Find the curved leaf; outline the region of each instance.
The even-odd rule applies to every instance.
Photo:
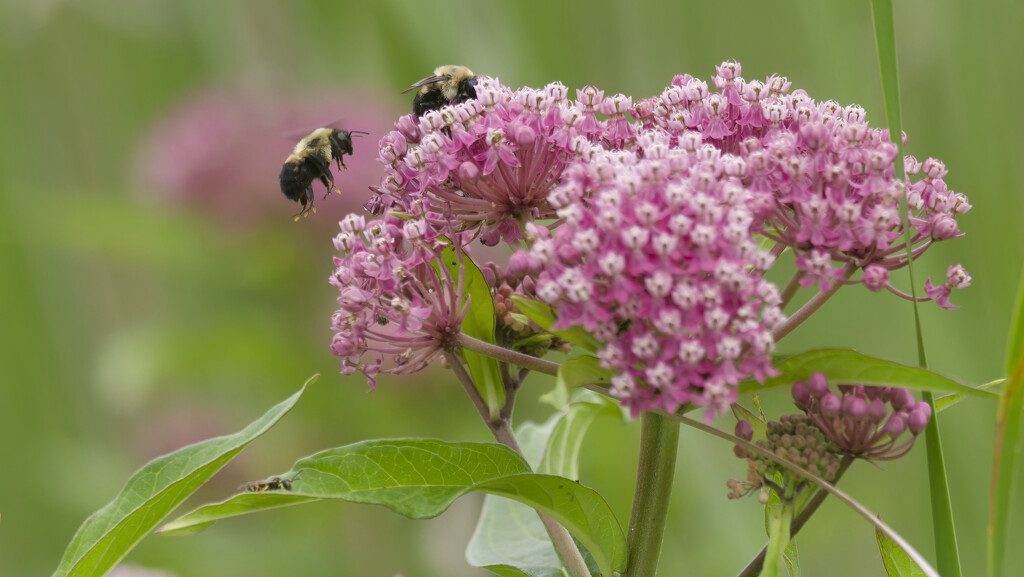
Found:
[[[573,327],[568,329],[554,330],[550,328],[557,322],[557,317],[551,307],[538,301],[519,296],[513,295],[512,300],[527,317],[543,329],[548,331],[565,341],[581,347],[591,352],[596,352],[602,348],[602,344],[581,327]]]
[[[540,397],[540,401],[549,403],[557,409],[563,411],[567,410],[570,393],[573,389],[590,385],[597,385],[607,388],[610,384],[610,380],[614,372],[600,367],[598,358],[587,355],[568,360],[559,367],[554,388]]]
[[[543,456],[537,468],[537,472],[561,476],[571,479],[579,479],[578,463],[580,450],[587,431],[593,422],[600,416],[615,416],[622,420],[623,416],[622,410],[617,403],[585,390],[586,395],[581,395],[580,399],[571,403],[567,412],[558,416],[557,422],[547,442]]]
[[[456,443],[427,439],[397,439],[368,441],[321,452],[298,461],[288,475],[294,479],[291,493],[272,492],[237,495],[221,503],[204,506],[162,528],[163,534],[180,533],[198,525],[207,525],[222,518],[317,499],[339,499],[353,502],[382,505],[413,519],[431,518],[441,514],[459,497],[473,491],[495,494],[517,500],[554,518],[591,551],[602,571],[611,576],[611,569],[621,570],[625,563],[625,540],[614,516],[604,499],[591,489],[561,477],[531,473],[527,461],[503,445],[480,443]]]
[[[463,276],[464,292],[471,304],[462,322],[462,332],[492,345],[495,341],[495,312],[493,298],[483,274],[470,257],[460,250],[450,246],[442,252],[442,260],[453,280]],[[498,363],[495,359],[472,351],[464,350],[463,353],[477,389],[487,405],[492,416],[497,416],[501,409],[505,404],[505,393]]]
[[[307,387],[320,376],[316,375],[305,383],[299,391],[274,407],[261,417],[237,433],[200,442],[155,459],[144,466],[130,478],[123,489],[112,501],[88,518],[75,534],[53,576],[102,576],[120,560],[169,513],[203,484],[251,442],[269,429],[294,406]]]
[[[806,381],[814,372],[824,372],[831,384],[861,384],[879,386],[894,386],[927,391],[953,393],[992,398],[999,398],[993,392],[970,387],[928,370],[868,356],[853,350],[845,349],[819,349],[789,357],[774,366],[781,374],[766,379],[763,386],[749,380],[740,384],[740,393],[746,393],[774,388],[787,388],[797,381]]]

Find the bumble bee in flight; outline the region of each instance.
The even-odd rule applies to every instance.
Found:
[[[413,112],[418,117],[431,110],[436,110],[448,104],[454,104],[476,98],[476,77],[472,71],[465,66],[451,65],[444,65],[436,68],[433,75],[416,82],[401,94],[405,94],[418,88],[413,101]]]
[[[307,215],[313,209],[314,197],[312,185],[314,180],[319,179],[327,189],[328,195],[334,187],[334,179],[330,169],[331,160],[337,161],[339,171],[345,169],[342,155],[353,155],[352,135],[364,135],[369,133],[358,131],[347,131],[330,128],[318,128],[297,143],[292,153],[285,161],[279,177],[281,189],[286,197],[302,204],[302,209],[295,216],[295,220]]]

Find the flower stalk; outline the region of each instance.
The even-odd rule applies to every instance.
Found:
[[[522,353],[480,340],[461,332],[456,338],[456,342],[466,349],[495,359],[504,362],[552,376],[557,376],[560,364]]]
[[[657,413],[646,411],[641,415],[642,433],[636,488],[627,537],[627,546],[629,553],[629,564],[623,577],[653,577],[656,573],[662,545],[678,447],[679,423]]]

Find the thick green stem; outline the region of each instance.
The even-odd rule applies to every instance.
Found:
[[[789,544],[794,505],[791,499],[783,499],[779,502],[772,505],[769,514],[769,542],[763,571],[761,575],[765,577],[774,577],[780,574],[782,556]]]
[[[790,537],[794,538],[804,525],[818,509],[828,495],[827,490],[819,489],[807,504],[794,519],[790,528]],[[739,573],[736,577],[755,577],[760,574],[764,566],[768,545],[766,545],[750,563]],[[837,484],[855,459],[848,455],[844,455],[832,484]]]
[[[636,488],[627,537],[629,556],[629,565],[622,577],[653,577],[656,573],[664,533],[678,447],[679,423],[659,414],[645,411],[641,417],[642,435]]]

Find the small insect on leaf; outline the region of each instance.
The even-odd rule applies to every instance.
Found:
[[[282,490],[291,491],[293,482],[300,478],[298,474],[294,477],[289,479],[278,477],[274,477],[264,480],[248,482],[238,487],[239,491],[262,493],[267,491]]]

